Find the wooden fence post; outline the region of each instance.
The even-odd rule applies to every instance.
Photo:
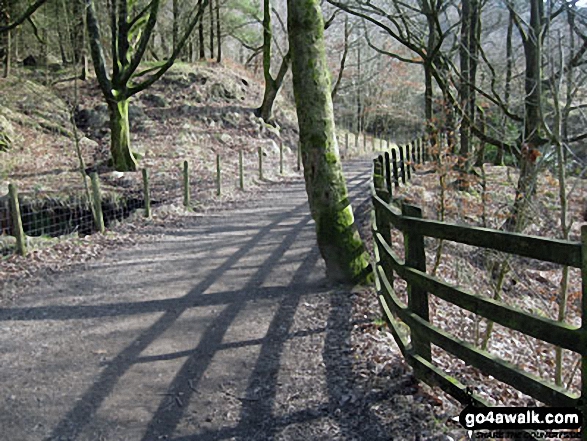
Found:
[[[217,196],[221,196],[221,159],[219,154],[217,154],[216,157],[216,175],[217,192]]]
[[[184,195],[183,204],[186,208],[190,206],[190,185],[189,168],[189,164],[187,160],[186,159],[183,163],[183,190]]]
[[[145,208],[145,214],[144,212],[145,217],[150,218],[151,216],[151,206],[150,193],[149,178],[149,174],[147,169],[142,169],[143,187],[144,200]]]
[[[581,242],[582,258],[581,267],[582,289],[582,324],[581,328],[584,334],[587,333],[587,225],[582,225],[581,230]],[[587,355],[582,354],[581,363],[581,392],[582,406],[580,406],[584,419],[582,431],[582,440],[587,441],[587,421],[584,420],[587,418]]]
[[[244,178],[243,159],[243,154],[242,150],[239,150],[239,186],[241,190],[244,190]]]
[[[348,153],[349,149],[349,134],[350,133],[346,132],[345,137],[345,157]]]
[[[22,256],[26,256],[26,237],[23,229],[22,220],[20,212],[20,206],[18,198],[18,193],[17,189],[15,185],[11,183],[9,187],[10,209],[12,221],[12,227],[14,236],[16,240],[16,247],[17,253]]]
[[[410,267],[426,273],[426,260],[424,242],[424,236],[411,232],[408,225],[404,232],[405,264]],[[427,292],[411,283],[408,283],[408,305],[409,309],[423,319],[429,322],[429,314],[428,297]],[[413,330],[411,332],[411,339],[414,351],[418,355],[431,362],[431,350],[430,341]],[[422,211],[420,208],[406,204],[402,204],[402,216],[417,218],[422,218]]]
[[[358,151],[359,147],[359,134],[358,130],[355,134],[355,151]]]
[[[374,164],[373,173],[373,180],[374,186],[376,191],[384,189],[384,180],[382,163],[381,159],[381,155],[373,160],[373,166]]]
[[[265,179],[263,177],[263,152],[262,147],[258,147],[258,152],[259,170],[259,179],[261,180]]]
[[[415,166],[417,162],[416,160],[417,144],[416,140],[414,140],[411,145],[411,152],[412,168],[414,172],[415,170]]]
[[[405,186],[406,181],[405,164],[404,147],[398,145],[400,166],[400,171],[402,182]]]
[[[361,153],[366,153],[367,151],[367,135],[364,131],[363,134],[363,152]]]
[[[390,157],[389,152],[385,152],[384,156],[385,160],[385,168],[386,186],[387,190],[389,193],[389,201],[391,201],[392,197],[392,181],[391,170]]]
[[[397,164],[397,148],[396,150],[395,148],[391,150],[392,158],[393,173],[394,185],[396,188],[399,187],[398,167]]]
[[[102,201],[99,180],[97,173],[93,172],[91,175],[91,181],[93,201],[94,210],[95,222],[97,228],[100,233],[104,233],[105,229],[105,225],[103,216],[102,205]]]
[[[405,161],[406,175],[407,181],[411,181],[411,166],[412,168],[411,161],[411,144],[407,143],[405,147]]]

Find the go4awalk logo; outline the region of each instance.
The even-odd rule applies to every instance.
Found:
[[[483,408],[468,406],[461,412],[459,419],[460,424],[466,429],[471,431],[485,429],[493,430],[500,429],[509,429],[513,430],[520,429],[550,430],[565,429],[581,429],[583,422],[583,416],[577,408],[549,407],[503,407]]]

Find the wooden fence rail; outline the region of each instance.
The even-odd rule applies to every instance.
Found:
[[[374,160],[371,194],[375,214],[373,224],[375,259],[374,269],[378,298],[387,323],[402,353],[413,368],[418,378],[432,385],[438,386],[464,404],[473,402],[481,406],[488,405],[477,395],[469,395],[464,385],[438,367],[431,356],[430,345],[434,344],[466,363],[532,397],[550,406],[567,406],[580,407],[587,416],[587,406],[581,397],[587,397],[587,225],[582,225],[580,242],[558,240],[475,227],[456,225],[422,218],[420,208],[403,203],[399,209],[391,200],[392,181],[398,186],[396,167],[393,163],[393,177],[390,172],[389,155]],[[424,237],[432,237],[581,269],[582,280],[582,326],[578,327],[528,313],[499,301],[479,296],[465,289],[453,286],[427,273],[425,264]],[[548,381],[537,377],[502,359],[451,335],[429,321],[428,295],[434,296],[503,326],[576,353],[581,356],[582,387],[580,395],[576,395]],[[405,253],[404,260],[392,250],[391,228],[403,232]],[[408,304],[402,302],[392,287],[395,276],[407,282]],[[414,162],[427,157],[423,144],[417,141]],[[410,328],[410,343],[400,331],[401,321]],[[582,439],[587,440],[587,430],[583,430]]]

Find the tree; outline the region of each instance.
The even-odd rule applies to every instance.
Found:
[[[260,107],[256,110],[256,114],[268,123],[271,118],[273,105],[286,74],[289,68],[290,58],[290,51],[285,55],[282,60],[277,76],[274,79],[271,73],[272,43],[273,35],[271,25],[271,15],[270,0],[263,0],[264,11],[263,20],[263,67],[265,83],[265,88],[263,101]]]
[[[146,8],[138,10],[129,0],[114,0],[110,6],[111,26],[112,37],[111,42],[112,72],[108,76],[102,35],[93,0],[86,0],[87,25],[92,58],[94,67],[100,88],[108,106],[111,132],[111,152],[114,168],[119,171],[134,171],[138,168],[135,158],[130,148],[130,132],[128,111],[130,97],[146,89],[159,79],[174,63],[195,27],[198,23],[209,0],[198,0],[192,19],[167,60],[140,72],[136,72],[144,55],[156,23],[159,10],[160,0],[152,0]]]
[[[315,222],[319,249],[326,264],[327,274],[330,279],[338,282],[351,283],[356,282],[365,276],[369,266],[368,257],[355,225],[352,208],[349,202],[345,180],[343,175],[335,133],[333,108],[331,96],[331,86],[324,44],[324,25],[319,0],[288,0],[288,28],[292,65],[294,93],[299,124],[300,142],[306,186],[311,213]]]
[[[0,33],[4,33],[9,31],[17,27],[34,14],[34,12],[47,2],[47,0],[38,0],[30,5],[16,20],[12,21],[8,20],[3,26],[0,26]],[[12,3],[8,0],[4,0],[4,4]]]

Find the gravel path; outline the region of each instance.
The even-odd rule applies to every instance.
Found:
[[[59,440],[319,440],[448,439],[434,432],[434,423],[428,404],[416,402],[412,377],[399,357],[376,389],[367,375],[358,376],[350,337],[358,325],[352,311],[353,293],[331,285],[324,277],[324,267],[315,244],[314,226],[309,213],[302,181],[267,192],[254,206],[218,213],[184,218],[184,228],[167,231],[161,240],[114,253],[81,269],[44,280],[0,312],[0,440]],[[349,188],[366,198],[369,178],[369,162],[354,162],[348,172]]]

